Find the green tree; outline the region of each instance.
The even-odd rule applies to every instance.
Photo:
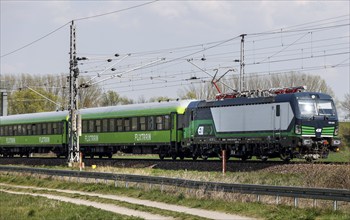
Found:
[[[133,100],[129,99],[126,97],[121,97],[117,92],[110,90],[108,90],[108,91],[102,94],[101,102],[100,105],[103,106],[110,106],[119,105],[132,104],[133,102]]]
[[[21,89],[10,94],[8,99],[9,105],[9,115],[18,114],[30,113],[43,112],[59,110],[58,106],[39,95],[32,91],[28,89]],[[37,89],[34,91],[36,91],[51,100],[55,102],[59,101],[58,100],[58,97],[48,92],[43,89]]]
[[[149,102],[160,102],[175,100],[175,99],[167,97],[168,96],[160,96],[158,97],[153,97],[149,99]]]

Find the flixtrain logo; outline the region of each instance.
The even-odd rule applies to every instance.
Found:
[[[316,131],[316,133],[321,133],[322,132],[322,128],[317,128]]]

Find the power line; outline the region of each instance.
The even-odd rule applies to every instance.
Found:
[[[3,55],[1,55],[1,58],[5,57],[12,54],[25,48],[30,46],[39,41],[51,35],[61,29],[71,23],[69,22],[66,23],[58,28],[56,28],[56,29],[41,37],[25,45],[19,48],[7,53]]]
[[[95,18],[108,15],[125,11],[140,7],[159,1],[160,0],[153,0],[155,1],[148,2],[130,7],[114,11],[97,15],[79,18],[78,19],[74,19],[72,20],[79,21],[94,18]],[[19,48],[7,53],[0,56],[2,58],[12,54],[25,48],[30,46],[43,39],[49,36],[66,26],[72,22],[70,21],[52,31],[45,35],[23,46]]]
[[[152,4],[160,0],[155,0],[153,1],[148,2],[141,4],[137,5],[122,9],[114,11],[101,14],[90,16],[80,18],[76,19],[73,20],[78,21],[90,19],[104,16],[112,14],[118,13],[129,10],[133,9],[147,5]]]

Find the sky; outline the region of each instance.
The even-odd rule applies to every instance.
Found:
[[[241,59],[241,35],[246,34],[244,43],[245,73],[246,77],[276,74],[283,72],[293,71],[322,76],[334,91],[336,99],[343,100],[345,94],[350,92],[350,25],[350,1],[126,1],[15,1],[1,0],[1,26],[0,30],[1,42],[1,74],[21,74],[19,73],[65,75],[69,74],[70,28],[70,22],[75,19],[77,55],[89,59],[79,63],[80,75],[88,79],[98,76],[93,82],[99,81],[104,90],[113,90],[124,96],[135,99],[141,96],[147,99],[156,96],[165,96],[176,98],[186,87],[210,80],[209,73],[213,75],[218,68],[218,76],[233,68],[227,77],[238,77],[240,69],[239,63],[234,61]],[[187,60],[193,58],[191,62],[207,72],[201,70]],[[111,71],[112,65],[115,71]]]

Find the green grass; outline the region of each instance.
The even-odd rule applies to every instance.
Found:
[[[115,219],[115,220],[119,219],[124,220],[128,219],[131,220],[139,218],[125,216],[109,212],[86,206],[72,204],[48,199],[41,197],[37,197],[26,195],[17,195],[1,192],[0,193],[0,220],[18,220],[31,219],[35,220],[50,219],[56,219],[63,220],[61,219],[82,220]]]
[[[346,209],[342,211],[331,211],[331,204],[326,208],[320,208],[316,209],[308,208],[295,208],[283,205],[270,205],[254,202],[247,203],[241,202],[236,202],[228,197],[230,196],[226,193],[219,196],[216,194],[209,196],[199,192],[190,193],[184,190],[175,189],[169,193],[165,193],[156,188],[145,190],[134,188],[115,187],[111,185],[86,183],[82,184],[71,182],[66,182],[44,178],[38,179],[31,177],[15,176],[2,174],[0,177],[0,182],[19,185],[26,185],[53,188],[78,190],[82,191],[104,193],[120,195],[175,204],[196,208],[219,211],[246,216],[268,219],[350,219],[350,210]],[[178,217],[181,219],[186,217]]]

